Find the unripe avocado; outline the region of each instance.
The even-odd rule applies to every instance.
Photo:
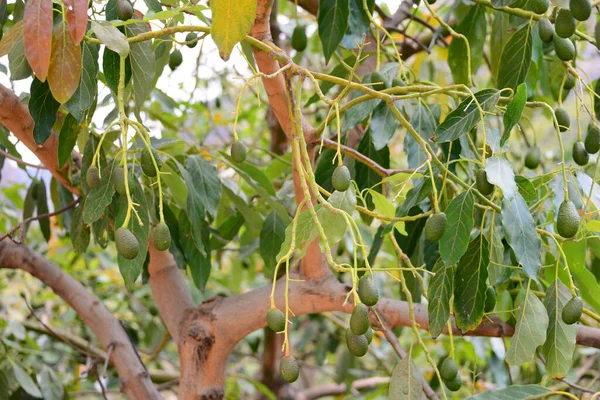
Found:
[[[386,89],[387,87],[386,81],[383,75],[377,71],[375,71],[371,73],[371,84],[372,82],[371,88],[374,90],[380,91]]]
[[[568,325],[572,325],[580,320],[583,310],[583,303],[581,297],[572,297],[567,303],[564,307],[561,314],[563,322]]]
[[[336,167],[332,175],[332,184],[334,189],[341,192],[345,191],[349,188],[351,180],[350,170],[344,165]]]
[[[542,18],[539,22],[539,36],[540,38],[543,42],[548,43],[552,41],[552,38],[555,33],[555,30],[553,25],[548,18]]]
[[[159,157],[158,152],[153,148],[151,148],[151,152],[146,148],[144,148],[141,156],[140,163],[143,173],[149,177],[153,177],[157,176],[156,168],[152,159],[153,157],[159,170],[162,166],[162,162]]]
[[[267,314],[267,323],[270,329],[276,332],[283,332],[285,328],[286,318],[284,313],[280,310],[276,308],[272,308],[274,309],[269,310]]]
[[[559,36],[555,34],[552,39],[554,46],[555,52],[558,58],[563,61],[568,61],[572,60],[575,56],[575,47],[573,43],[570,39],[566,39]]]
[[[364,336],[367,338],[368,345],[369,343],[370,345],[373,339],[374,334],[372,329],[371,326],[369,326]]]
[[[573,17],[579,21],[586,21],[590,17],[592,12],[592,8],[591,4],[589,0],[570,0],[569,4],[569,8]]]
[[[115,188],[115,189],[119,195],[125,195],[126,193],[126,189],[124,173],[124,169],[120,167],[118,167],[113,170],[112,179],[113,184]]]
[[[294,29],[292,34],[291,41],[292,48],[296,51],[301,52],[305,50],[307,46],[307,42],[306,27],[302,25],[297,25]]]
[[[580,141],[576,141],[573,145],[572,152],[573,159],[575,163],[581,166],[584,166],[588,164],[589,160],[589,155],[586,150],[585,147],[584,143]]]
[[[569,74],[568,74],[563,85],[564,90],[571,90],[575,85],[576,81],[573,75]]]
[[[300,368],[298,363],[296,359],[292,356],[286,356],[281,359],[280,366],[280,375],[283,380],[289,383],[295,382],[299,376]]]
[[[538,14],[544,14],[546,13],[548,9],[550,4],[549,0],[530,0],[529,5],[529,9],[535,13]]]
[[[94,166],[90,166],[87,171],[86,176],[86,181],[88,185],[91,189],[95,189],[101,186],[101,181],[98,168]]]
[[[539,166],[541,158],[541,152],[539,148],[540,147],[534,146],[529,148],[526,154],[524,165],[529,169],[535,169]]]
[[[557,231],[559,234],[561,236],[568,239],[574,237],[577,233],[579,227],[580,221],[580,216],[573,202],[569,201],[563,201],[560,206],[557,217]]]
[[[436,242],[440,240],[444,233],[446,224],[446,220],[447,218],[445,213],[441,212],[429,216],[425,224],[424,231],[426,239],[431,242]]]
[[[197,43],[197,34],[193,32],[189,32],[186,36],[185,41],[189,43],[186,44],[187,47],[192,48],[196,47]]]
[[[121,256],[129,260],[136,258],[139,252],[139,244],[137,239],[129,229],[123,228],[119,228],[115,233],[115,241],[117,250]]]
[[[485,314],[493,311],[496,305],[496,292],[495,290],[492,286],[488,286],[485,295],[484,310]]]
[[[400,78],[394,78],[392,81],[392,87],[402,87],[406,86],[406,84],[404,80]]]
[[[444,381],[444,383],[449,390],[454,392],[457,391],[461,388],[462,384],[461,377],[457,373],[457,376],[452,380]]]
[[[154,229],[152,234],[153,242],[155,248],[160,251],[164,251],[168,250],[171,244],[171,236],[170,231],[168,227],[164,222],[160,222]]]
[[[453,358],[447,357],[442,363],[439,370],[441,376],[444,381],[450,381],[454,379],[458,374],[458,366]]]
[[[359,280],[358,285],[358,292],[361,302],[367,306],[374,306],[378,302],[379,298],[379,294],[375,286],[375,283],[373,278],[367,275],[363,275]]]
[[[557,35],[563,38],[570,38],[574,34],[576,27],[576,21],[572,14],[570,10],[566,9],[560,9],[557,14],[555,21],[555,31]]]
[[[127,0],[117,0],[116,5],[116,13],[119,19],[123,21],[126,21],[132,18],[134,11],[132,4]]]
[[[168,63],[171,70],[175,70],[177,67],[181,65],[183,60],[182,53],[178,50],[177,49],[172,51],[169,57],[169,63]]]
[[[367,353],[368,349],[368,341],[365,335],[355,335],[350,328],[346,328],[346,343],[350,353],[357,357],[362,357]]]
[[[600,129],[596,125],[590,124],[588,127],[587,135],[585,139],[585,147],[587,152],[591,154],[597,153],[600,149]]]
[[[352,331],[355,335],[364,335],[368,331],[369,325],[369,310],[367,306],[361,303],[360,303],[355,306],[353,311],[351,315],[349,326]]]
[[[554,113],[559,127],[560,132],[564,132],[568,130],[570,127],[570,117],[566,110],[561,107],[555,109]]]
[[[484,168],[479,168],[476,173],[476,186],[478,191],[485,196],[490,195],[494,190],[494,185],[490,183],[487,179],[487,174]]]
[[[235,140],[232,145],[231,148],[230,153],[232,160],[236,163],[242,163],[246,160],[247,156],[247,149],[243,142],[239,140]]]

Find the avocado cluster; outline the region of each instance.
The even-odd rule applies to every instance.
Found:
[[[440,375],[443,381],[447,388],[451,391],[458,391],[462,385],[462,383],[457,364],[453,358],[447,357],[442,363],[439,369]]]
[[[345,334],[346,344],[350,353],[357,357],[362,357],[367,353],[369,344],[373,341],[373,331],[369,321],[369,308],[375,305],[379,299],[379,294],[375,286],[373,278],[368,275],[364,275],[359,279],[358,286],[358,295],[361,302],[355,305],[350,318],[349,328],[347,328]]]

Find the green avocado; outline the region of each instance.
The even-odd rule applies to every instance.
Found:
[[[403,79],[399,78],[394,78],[392,81],[392,87],[402,87],[406,86],[406,82]]]
[[[588,164],[589,160],[589,155],[585,148],[585,147],[584,143],[580,141],[576,141],[573,145],[572,152],[573,159],[575,163],[581,166],[584,166]]]
[[[352,331],[355,335],[364,335],[368,330],[370,325],[369,322],[369,310],[367,306],[361,303],[360,303],[355,306],[353,311],[351,315],[349,326]]]
[[[126,259],[131,260],[137,257],[139,250],[139,244],[137,239],[129,229],[123,228],[119,228],[115,233],[115,240],[116,246],[118,253]]]
[[[193,32],[189,32],[186,36],[185,41],[189,43],[186,44],[187,47],[192,48],[196,47],[197,43],[198,43],[197,38],[197,34]]]
[[[548,11],[550,4],[549,0],[530,0],[529,2],[528,9],[533,12],[537,14],[544,14]]]
[[[538,33],[541,40],[546,43],[550,43],[552,40],[553,36],[555,33],[554,25],[552,24],[548,18],[541,18],[539,22],[539,29]]]
[[[175,49],[171,53],[169,57],[169,60],[168,64],[171,70],[174,70],[182,64],[183,58],[182,54],[179,50]]]
[[[525,163],[524,161],[525,166],[529,169],[535,169],[539,166],[541,158],[541,152],[538,146],[533,146],[528,149],[528,150],[525,157]]]
[[[555,21],[555,31],[557,35],[563,38],[570,38],[574,34],[576,27],[576,21],[572,14],[570,10],[566,9],[560,9],[557,14]]]
[[[597,153],[600,149],[600,130],[597,126],[590,123],[589,127],[588,125],[587,135],[585,139],[585,148],[588,153],[593,154]]]
[[[570,39],[566,39],[561,37],[557,35],[554,35],[552,40],[554,45],[556,55],[560,60],[565,61],[571,61],[575,56],[575,47],[573,43]]]
[[[299,375],[300,369],[299,365],[296,359],[292,356],[286,356],[281,359],[280,364],[280,375],[282,379],[286,382],[290,383],[294,382],[298,379]]]
[[[495,186],[487,180],[487,174],[484,168],[479,168],[476,173],[476,186],[478,191],[485,196],[489,195],[494,192]]]
[[[368,344],[370,344],[372,342],[374,334],[372,329],[371,326],[369,326],[366,333],[365,332],[365,336],[367,339]]]
[[[485,293],[484,311],[485,313],[489,313],[493,311],[496,305],[496,293],[495,289],[491,286],[488,286]]]
[[[568,113],[564,108],[560,107],[555,109],[554,113],[559,127],[560,132],[564,132],[570,129],[570,117]]]
[[[372,75],[371,76],[370,83],[372,83],[371,88],[374,90],[380,91],[386,89],[387,85],[385,77],[379,72],[375,71],[370,74]]]
[[[589,19],[591,15],[592,11],[592,6],[589,0],[570,0],[569,4],[569,8],[573,17],[579,21],[585,21]]]
[[[576,81],[573,75],[569,74],[568,74],[563,85],[563,89],[567,91],[572,89],[575,85],[576,83]]]
[[[285,328],[286,318],[284,313],[280,310],[276,308],[272,308],[274,309],[269,310],[266,317],[269,328],[275,332],[283,332]]]
[[[439,370],[441,376],[444,381],[450,381],[454,379],[458,374],[458,366],[453,358],[447,357],[442,363]]]
[[[116,191],[120,196],[126,195],[126,189],[124,173],[124,169],[120,167],[118,167],[114,169],[114,170],[111,178]]]
[[[164,222],[159,222],[161,223],[157,224],[153,231],[152,236],[154,247],[159,251],[164,251],[168,250],[171,244],[171,236],[170,231],[168,227]]]
[[[342,165],[335,168],[332,177],[332,184],[334,189],[341,192],[345,191],[350,187],[351,177],[349,169],[344,165]]]
[[[447,219],[446,214],[441,212],[429,216],[425,224],[424,231],[426,239],[431,242],[436,242],[440,240],[444,233]]]
[[[301,52],[305,50],[308,42],[306,32],[306,27],[302,25],[297,25],[294,29],[292,34],[291,41],[292,48],[297,51]]]
[[[563,322],[568,325],[571,325],[575,323],[580,320],[582,314],[583,308],[583,303],[581,297],[573,297],[564,306],[561,314]]]
[[[132,4],[127,0],[117,0],[115,8],[117,16],[120,20],[125,21],[129,20],[133,17],[134,11]]]
[[[444,381],[444,382],[446,386],[449,390],[454,392],[459,390],[461,388],[462,384],[461,377],[457,373],[457,376],[452,380],[448,380]]]
[[[101,181],[98,168],[94,166],[90,166],[87,171],[86,176],[86,181],[88,185],[91,189],[95,189],[101,186]]]
[[[367,306],[374,306],[378,302],[379,298],[379,294],[375,286],[374,280],[369,275],[364,275],[359,279],[358,286],[358,292],[361,302]]]
[[[247,156],[247,149],[244,143],[239,140],[235,140],[232,145],[231,148],[230,153],[232,160],[236,163],[242,163],[246,160]]]
[[[158,152],[152,147],[150,152],[146,146],[142,152],[140,160],[140,165],[144,174],[150,177],[156,177],[157,175],[156,169],[153,161],[153,157],[159,170],[161,169],[162,165],[162,161],[160,160]]]
[[[357,357],[362,357],[367,353],[368,349],[368,341],[365,335],[355,335],[350,328],[346,328],[346,343],[350,353]]]
[[[560,206],[557,217],[557,231],[561,237],[569,239],[576,235],[579,228],[580,220],[580,216],[573,202],[569,201],[563,201]]]

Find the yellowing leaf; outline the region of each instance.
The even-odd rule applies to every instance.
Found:
[[[211,0],[211,9],[213,17],[211,31],[211,35],[219,50],[220,55],[223,60],[227,61],[234,46],[248,34],[254,23],[256,15],[256,0]]]
[[[78,87],[81,73],[82,63],[81,50],[80,46],[75,44],[67,29],[66,25],[63,21],[55,30],[52,36],[52,48],[53,48],[48,77],[48,81],[53,96],[58,102],[63,103],[67,102],[71,97]]]
[[[52,0],[31,0],[26,3],[24,14],[24,43],[25,55],[30,65],[36,76],[41,82],[45,81],[47,76],[50,62],[52,34],[53,17],[52,12]]]
[[[87,20],[88,0],[62,0],[65,6],[69,32],[74,43],[79,45],[85,34],[87,26]]]
[[[23,34],[24,22],[21,20],[13,25],[13,27],[5,34],[0,42],[0,57],[1,57],[9,53],[15,45],[16,45]]]

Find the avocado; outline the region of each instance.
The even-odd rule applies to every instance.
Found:
[[[484,168],[479,168],[476,173],[476,186],[478,191],[485,196],[489,195],[494,192],[494,185],[490,183],[487,179],[487,174]]]
[[[286,382],[290,383],[294,382],[298,379],[299,375],[300,369],[299,365],[296,359],[292,356],[286,356],[281,359],[280,364],[280,375],[282,379]]]
[[[558,124],[560,132],[564,132],[568,130],[570,127],[570,117],[568,113],[564,108],[560,107],[559,107],[554,110],[556,120]]]
[[[196,47],[197,43],[198,43],[197,38],[197,34],[193,32],[190,32],[186,35],[185,40],[185,41],[189,43],[186,44],[187,47],[192,48]]]
[[[567,91],[571,90],[575,85],[576,83],[576,81],[573,75],[569,74],[568,74],[563,85],[563,89]]]
[[[588,125],[587,135],[585,139],[585,148],[588,153],[593,154],[597,153],[600,149],[600,130],[597,126],[590,123],[589,127]]]
[[[95,189],[101,186],[101,181],[98,168],[94,166],[90,166],[87,171],[86,176],[86,181],[88,185],[91,189]]]
[[[350,187],[351,177],[349,169],[344,165],[336,167],[332,175],[332,184],[334,189],[341,192],[345,191]]]
[[[496,293],[495,289],[491,286],[488,286],[485,293],[484,311],[485,313],[489,313],[493,311],[496,305]]]
[[[120,20],[125,21],[129,20],[133,17],[134,11],[132,4],[127,0],[117,0],[116,5],[115,7],[117,16]]]
[[[179,50],[175,49],[171,53],[169,57],[169,61],[168,64],[171,70],[175,70],[176,68],[182,64],[183,59],[182,54]]]
[[[170,231],[168,227],[164,222],[159,222],[161,223],[157,224],[153,231],[152,236],[154,247],[159,251],[164,251],[168,250],[171,244],[171,236]]]
[[[552,40],[554,45],[556,55],[560,60],[564,61],[568,61],[572,60],[575,56],[575,47],[573,43],[570,39],[566,39],[561,37],[557,35],[554,35]]]
[[[574,237],[577,233],[579,227],[580,221],[580,216],[573,202],[569,201],[563,201],[560,206],[557,217],[557,231],[561,237],[568,239]]]
[[[130,230],[122,227],[115,232],[115,240],[116,246],[118,253],[126,259],[131,260],[137,257],[139,250],[139,244],[137,239]]]
[[[370,344],[372,342],[374,334],[372,329],[370,325],[369,326],[366,333],[364,335],[367,339],[368,344]]]
[[[152,177],[157,177],[157,172],[153,161],[153,157],[159,170],[160,170],[162,166],[162,162],[159,157],[158,152],[152,147],[150,152],[146,146],[142,152],[141,156],[140,163],[143,173],[147,176]]]
[[[274,309],[269,310],[266,317],[269,328],[275,332],[283,332],[285,328],[286,318],[284,313],[280,310],[276,308],[272,308]]]
[[[291,41],[292,48],[298,52],[301,52],[305,50],[308,42],[306,32],[306,27],[302,25],[297,25],[294,29],[292,34]]]
[[[454,379],[458,374],[458,366],[453,358],[447,357],[442,363],[439,370],[441,376],[444,381],[450,381]]]
[[[544,14],[548,11],[550,3],[549,0],[530,0],[529,3],[528,7],[530,11],[532,11],[537,14]]]
[[[572,14],[570,10],[566,9],[560,9],[557,14],[555,21],[555,30],[556,34],[562,38],[570,38],[574,34],[576,27],[576,21]]]
[[[449,390],[454,392],[459,390],[461,388],[462,384],[461,377],[457,373],[457,376],[452,380],[445,380],[444,382],[446,386]]]
[[[357,357],[362,357],[367,353],[368,349],[368,341],[365,335],[355,335],[350,328],[346,328],[346,343],[350,353]]]
[[[561,314],[563,322],[568,325],[572,325],[580,320],[583,310],[583,303],[581,297],[573,297],[564,306]]]
[[[548,18],[541,18],[539,21],[539,29],[538,33],[541,40],[546,43],[550,43],[552,40],[553,35],[555,34],[555,30],[553,25]]]
[[[399,78],[394,78],[392,81],[392,87],[402,87],[406,86],[406,82],[403,79]]]
[[[120,167],[116,167],[113,171],[112,176],[111,178],[116,191],[120,195],[126,195],[126,189],[124,173],[124,169]]]
[[[585,21],[589,19],[591,15],[592,11],[592,6],[589,0],[570,0],[569,4],[569,8],[573,17],[579,21]]]
[[[426,239],[431,242],[436,242],[440,240],[444,233],[447,219],[446,214],[441,212],[429,216],[425,224],[424,231]]]
[[[588,164],[589,160],[589,155],[585,148],[585,147],[584,143],[580,141],[576,141],[573,145],[572,152],[573,159],[575,163],[581,166],[584,166]]]
[[[246,160],[247,156],[247,149],[244,143],[239,140],[235,140],[232,145],[231,148],[230,153],[231,157],[234,162],[239,164],[244,162]]]
[[[373,278],[367,275],[363,275],[359,280],[358,285],[358,292],[361,302],[367,306],[372,307],[378,302],[379,298],[379,294],[375,286]]]
[[[528,150],[525,157],[525,163],[524,161],[525,166],[529,169],[535,169],[539,166],[541,158],[541,152],[538,146],[533,146],[528,149]]]
[[[386,79],[384,77],[380,72],[376,71],[375,71],[371,73],[370,83],[372,83],[371,88],[374,90],[380,91],[386,89],[387,87]]]
[[[355,335],[364,335],[368,331],[369,325],[369,310],[367,306],[361,303],[360,303],[355,306],[353,311],[351,315],[349,326],[352,331]]]

